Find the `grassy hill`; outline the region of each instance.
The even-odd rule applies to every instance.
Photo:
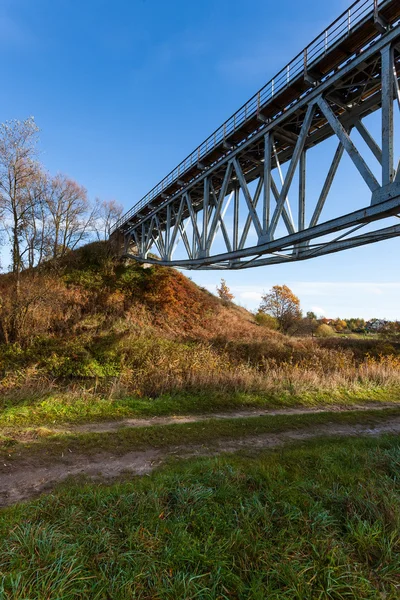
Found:
[[[257,324],[252,314],[232,303],[223,302],[176,270],[155,266],[144,268],[133,261],[124,262],[115,257],[107,243],[97,242],[83,247],[56,262],[49,262],[39,270],[26,271],[22,274],[19,293],[12,274],[0,275],[0,387],[2,411],[0,421],[33,419],[35,414],[51,420],[117,416],[140,412],[154,414],[266,405],[343,402],[392,398],[397,392],[399,381],[399,358],[392,346],[382,343],[353,347],[326,347],[314,339],[288,337]]]

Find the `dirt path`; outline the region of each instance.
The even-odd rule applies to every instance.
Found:
[[[94,480],[110,480],[126,473],[137,475],[142,475],[150,472],[170,457],[187,458],[197,456],[210,456],[242,450],[250,451],[277,447],[293,441],[300,441],[322,436],[343,436],[378,435],[384,433],[400,433],[400,416],[380,423],[374,427],[370,425],[343,425],[331,424],[315,426],[300,430],[290,430],[275,434],[266,434],[227,441],[217,441],[211,446],[196,445],[182,446],[173,446],[168,448],[129,452],[122,456],[116,456],[111,453],[103,453],[89,456],[70,454],[56,460],[47,466],[37,466],[37,459],[32,459],[32,465],[4,464],[5,470],[1,475],[0,484],[0,506],[6,506],[25,500],[52,489],[56,484],[72,476],[84,476]]]
[[[331,412],[379,410],[400,407],[400,403],[382,403],[374,402],[374,403],[346,406],[341,406],[337,405],[318,407],[300,407],[276,409],[248,409],[226,412],[186,415],[178,415],[162,417],[140,418],[127,418],[119,420],[108,421],[84,424],[80,425],[66,424],[64,428],[58,427],[45,427],[50,431],[57,433],[104,433],[116,431],[125,428],[131,428],[160,425],[167,425],[177,423],[193,423],[213,419],[237,419],[250,417],[284,415],[296,415],[322,413]]]

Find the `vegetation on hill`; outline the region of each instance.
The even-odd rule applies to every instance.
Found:
[[[91,415],[106,416],[136,413],[139,398],[147,405],[149,398],[164,398],[160,411],[165,411],[165,397],[189,394],[195,399],[191,408],[185,400],[181,404],[190,410],[216,410],[236,405],[287,404],[383,398],[385,389],[392,400],[400,383],[399,356],[396,347],[384,341],[373,344],[328,347],[324,340],[288,337],[263,325],[259,317],[200,288],[177,270],[154,266],[145,269],[133,261],[124,262],[114,257],[108,242],[94,242],[36,268],[23,271],[19,277],[21,291],[16,302],[14,292],[15,274],[0,275],[0,383],[2,416],[12,419],[20,410],[38,410],[38,398],[54,415],[54,410],[68,419],[73,411],[71,405],[83,400],[93,408]],[[176,410],[176,402],[169,400],[169,405]],[[117,402],[124,401],[124,410]],[[102,406],[94,406],[98,399]]]

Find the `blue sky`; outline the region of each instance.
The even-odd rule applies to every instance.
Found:
[[[64,172],[85,186],[91,198],[117,199],[127,210],[348,6],[347,2],[324,3],[313,0],[275,2],[255,0],[248,4],[234,0],[204,0],[200,3],[177,0],[113,0],[3,0],[0,7],[0,46],[2,57],[2,87],[0,93],[0,120],[33,116],[41,129],[41,159],[50,172]],[[226,273],[225,277],[239,303],[252,309],[257,307],[261,293],[275,284],[287,283],[299,296],[304,309],[331,316],[352,316],[400,318],[398,272],[400,240],[396,239],[309,261]],[[221,277],[221,272],[205,271],[187,274],[213,292]],[[348,185],[353,197],[364,192],[349,172]],[[337,191],[337,208],[345,210],[345,188]]]

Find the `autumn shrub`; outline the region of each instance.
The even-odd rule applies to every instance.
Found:
[[[256,323],[261,326],[271,330],[277,330],[279,326],[279,325],[276,319],[270,315],[266,313],[259,311],[255,316],[254,318]]]
[[[335,332],[334,332],[333,328],[326,324],[321,324],[316,328],[315,332],[315,336],[318,337],[323,338],[327,338],[333,336],[334,336]]]
[[[4,280],[0,279],[0,342],[11,343],[17,342],[28,346],[39,335],[60,334],[80,319],[84,307],[87,301],[87,296],[83,290],[76,288],[67,288],[59,279],[46,275],[41,275],[26,273],[22,278],[20,292],[17,294],[13,286],[7,284]]]

